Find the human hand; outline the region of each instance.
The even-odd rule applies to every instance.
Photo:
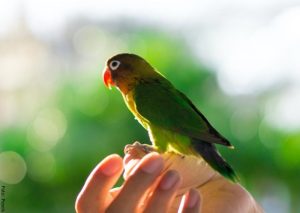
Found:
[[[110,155],[97,165],[88,178],[77,198],[75,206],[77,213],[120,212],[153,212],[157,213],[164,212],[169,212],[182,181],[179,173],[174,170],[163,171],[164,167],[164,161],[162,157],[156,153],[151,153],[139,159],[133,159],[128,154],[124,159],[124,164],[126,172],[125,181],[121,187],[112,189],[113,185],[116,183],[123,171],[123,165],[122,158],[117,155]],[[184,196],[180,196],[181,204],[179,208],[177,207],[179,212],[195,213],[200,211],[200,197],[198,193],[195,189],[190,189]]]
[[[201,206],[200,211],[204,213],[260,213],[264,210],[259,206],[250,193],[245,190],[240,184],[232,182],[222,176],[208,165],[203,159],[192,156],[181,156],[177,154],[168,152],[160,155],[164,158],[165,167],[164,171],[175,170],[181,175],[182,181],[181,186],[177,190],[177,194],[170,208],[170,212],[177,212],[181,197],[182,194],[191,188],[195,188],[201,195]],[[127,145],[124,150],[126,154],[124,160],[126,164],[124,175],[125,180],[133,167],[135,162],[142,158],[147,153],[155,150],[148,146],[136,142],[132,145]]]

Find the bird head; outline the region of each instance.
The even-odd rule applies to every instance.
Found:
[[[115,86],[119,89],[124,93],[127,93],[140,79],[150,77],[156,73],[149,63],[139,56],[134,54],[122,53],[112,57],[107,61],[106,66],[103,72],[103,80],[105,85],[109,88]]]

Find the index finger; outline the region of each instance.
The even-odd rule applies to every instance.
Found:
[[[138,164],[129,176],[122,187],[121,191],[116,197],[108,208],[108,212],[120,212],[120,208],[124,212],[135,212],[136,208],[143,202],[143,197],[148,191],[154,183],[156,179],[157,179],[163,168],[163,160],[160,155],[156,153],[152,153],[145,156]]]
[[[120,176],[123,170],[123,165],[121,156],[116,155],[110,155],[100,162],[91,173],[87,179],[82,189],[77,198],[75,206],[77,212],[97,212],[101,210],[101,209],[105,209],[108,204],[107,198],[108,200],[109,191],[116,182]]]

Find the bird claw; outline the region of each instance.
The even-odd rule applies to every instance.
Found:
[[[132,144],[129,144],[125,146],[124,151],[125,154],[129,154],[137,156],[141,156],[141,157],[147,154],[152,152],[156,152],[157,151],[153,146],[146,144],[142,144],[136,141]]]

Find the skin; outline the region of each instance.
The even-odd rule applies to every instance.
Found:
[[[76,201],[75,208],[77,213],[96,213],[101,212],[118,213],[122,208],[122,212],[134,212],[159,213],[168,212],[171,206],[177,191],[181,183],[181,178],[178,172],[171,170],[162,175],[162,171],[164,167],[164,162],[162,157],[156,153],[150,153],[128,168],[129,164],[124,165],[126,169],[131,169],[131,174],[127,176],[126,180],[120,188],[112,188],[122,173],[123,169],[123,159],[117,155],[110,155],[98,164],[88,177],[84,186],[78,196]],[[200,211],[200,197],[198,193],[195,189],[191,189],[183,196],[181,205],[178,211],[186,213],[195,213]],[[150,192],[153,194],[149,197]]]
[[[155,213],[170,212],[182,212],[227,213],[261,213],[263,211],[250,194],[242,187],[238,184],[233,184],[218,174],[204,163],[200,163],[193,159],[185,158],[183,161],[179,155],[169,154],[160,155],[154,152],[146,155],[139,144],[130,145],[125,148],[126,152],[124,159],[115,154],[107,157],[99,163],[91,173],[87,179],[77,198],[75,206],[77,213],[118,212],[122,209],[122,212],[151,212]],[[112,188],[121,175],[124,170],[124,182],[121,187],[116,188]],[[195,163],[200,168],[195,172]]]

